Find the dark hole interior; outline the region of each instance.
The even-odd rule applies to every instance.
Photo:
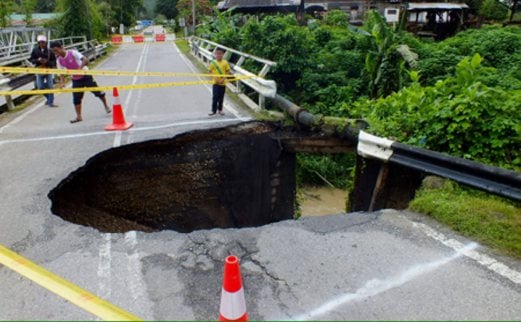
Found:
[[[104,232],[124,232],[134,230],[146,231],[173,230],[180,232],[189,232],[200,229],[261,226],[270,223],[293,218],[295,193],[295,154],[284,151],[277,139],[273,137],[274,125],[257,122],[253,122],[229,127],[184,133],[173,138],[132,144],[104,151],[89,159],[84,166],[72,173],[49,193],[53,213],[70,222],[96,228]]]

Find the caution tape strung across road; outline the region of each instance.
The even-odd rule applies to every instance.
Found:
[[[59,93],[87,92],[98,91],[109,91],[116,87],[120,90],[127,90],[144,89],[159,88],[185,86],[212,84],[214,80],[201,80],[199,81],[186,81],[174,82],[158,83],[142,84],[126,85],[104,86],[93,87],[71,88],[54,89],[36,90],[24,90],[4,91],[0,91],[0,96],[11,95],[11,96],[22,95],[56,94]],[[251,76],[237,76],[226,81],[236,81],[244,79],[251,78]]]
[[[74,304],[88,312],[92,313],[98,317],[107,321],[141,321],[143,320],[106,301],[49,271],[31,261],[0,245],[0,263],[45,288],[51,291]]]
[[[56,69],[30,68],[19,67],[0,67],[0,73],[19,74],[42,74],[65,75],[80,75],[103,76],[133,76],[156,77],[216,77],[217,75],[213,74],[184,73],[174,72],[142,72],[120,71],[89,70],[78,70]],[[236,76],[232,75],[218,75],[219,77],[228,78],[232,78]]]

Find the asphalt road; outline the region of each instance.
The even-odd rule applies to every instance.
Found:
[[[102,130],[111,119],[94,96],[87,94],[84,103],[84,122],[72,125],[67,122],[74,117],[71,94],[57,95],[58,108],[46,108],[40,103],[14,116],[2,117],[0,123],[0,243],[80,286],[145,319],[152,320],[209,320],[218,318],[223,260],[230,253],[240,257],[249,316],[251,320],[271,319],[300,320],[399,319],[484,320],[521,320],[521,262],[492,255],[487,249],[448,231],[420,215],[389,210],[375,213],[342,214],[287,221],[256,228],[198,231],[188,234],[166,231],[155,233],[130,232],[125,234],[103,234],[92,228],[71,224],[52,214],[47,193],[94,154],[119,145],[159,138],[167,138],[189,130],[229,125],[248,119],[247,113],[228,100],[224,117],[208,117],[210,93],[206,85],[120,92],[128,120],[134,122],[134,128],[124,133],[109,133]],[[92,320],[96,318],[2,266],[0,270],[0,320]],[[193,68],[171,43],[122,46],[110,59],[96,67],[104,70],[188,72]],[[97,77],[100,86],[172,80],[138,77]]]

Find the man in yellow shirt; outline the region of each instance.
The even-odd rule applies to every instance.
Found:
[[[215,59],[211,61],[209,68],[210,75],[217,75],[213,77],[214,80],[212,94],[213,92],[212,101],[212,113],[208,114],[211,116],[215,115],[217,112],[221,115],[224,115],[223,108],[223,104],[226,88],[227,78],[222,76],[231,75],[231,69],[229,64],[223,57],[225,51],[221,48],[217,48],[214,53]]]

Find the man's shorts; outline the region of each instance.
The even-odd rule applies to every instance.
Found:
[[[91,75],[86,75],[80,79],[76,80],[73,80],[72,84],[72,88],[98,87],[98,85]],[[73,95],[73,104],[76,105],[82,104],[81,103],[84,96],[84,92],[74,92]],[[101,98],[105,96],[105,92],[96,91],[91,92],[97,97]]]

